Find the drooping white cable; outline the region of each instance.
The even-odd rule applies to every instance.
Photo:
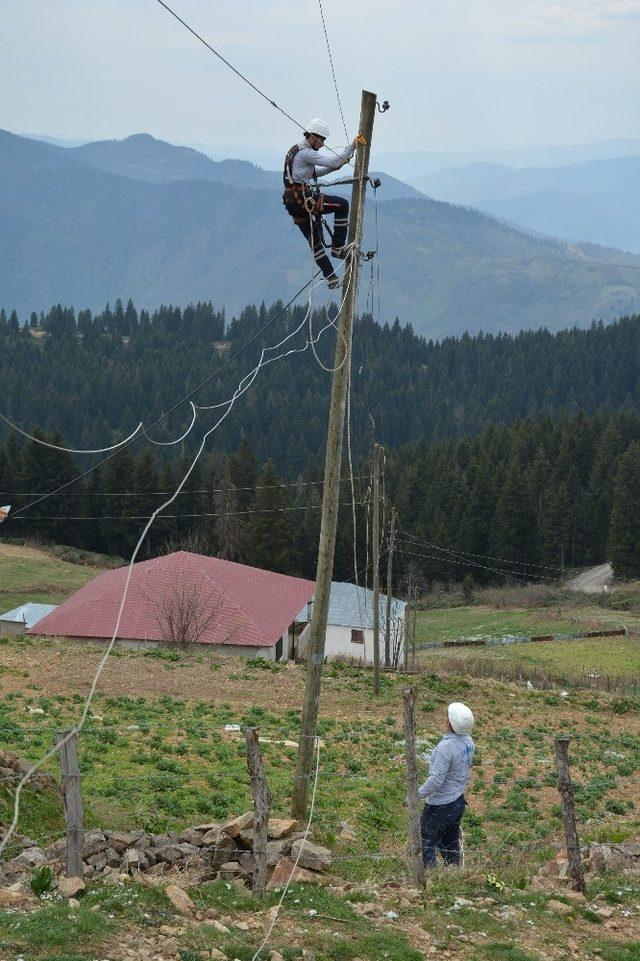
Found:
[[[85,724],[98,684],[116,641],[130,585],[134,564],[145,537],[158,516],[178,497],[195,467],[205,447],[207,440],[217,429],[232,410],[236,400],[246,392],[255,380],[260,370],[265,364],[264,358],[267,351],[277,349],[292,337],[306,323],[306,316],[300,326],[294,331],[284,337],[278,344],[263,348],[258,363],[254,369],[242,379],[231,398],[227,403],[227,408],[210,429],[206,431],[191,463],[187,471],[171,496],[150,515],[136,544],[128,565],[124,588],[112,637],[98,665],[78,723],[68,732],[66,736],[30,767],[18,782],[14,798],[14,809],[12,821],[0,842],[0,858],[3,853],[18,824],[21,797],[24,787],[35,773],[73,736],[80,733]],[[299,352],[300,348],[286,352],[282,356],[286,356],[290,353]],[[308,348],[308,343],[301,350]]]
[[[168,442],[156,441],[151,438],[143,426],[143,432],[146,439],[151,443],[157,446],[171,446],[179,443],[186,438],[195,424],[197,416],[196,408],[192,401],[190,401],[193,413],[193,415],[191,423],[185,432],[181,436],[174,440]]]
[[[239,384],[242,394],[250,387],[260,369],[278,360],[296,353],[302,353],[320,339],[326,330],[335,325],[331,321],[324,326],[312,340],[307,339],[303,347],[293,348],[264,361],[264,355],[267,351],[276,350],[302,330],[307,323],[309,313],[311,309],[311,302],[310,300],[307,312],[301,323],[282,339],[278,344],[263,348],[260,360],[256,368],[245,376]],[[211,410],[223,407],[230,403],[229,399],[213,405],[197,405],[197,410]],[[319,281],[314,287],[319,286],[323,281]],[[249,382],[245,386],[245,380]]]
[[[141,421],[136,428],[128,437],[114,445],[106,447],[94,449],[75,449],[53,444],[43,440],[25,431],[14,423],[7,417],[0,412],[0,418],[4,421],[16,431],[30,440],[43,446],[63,452],[78,454],[87,454],[104,453],[115,450],[125,445],[135,437],[143,428],[143,424]]]
[[[270,938],[278,918],[279,912],[296,871],[308,837],[315,811],[315,807],[320,761],[320,742],[317,736],[313,736],[316,742],[316,765],[309,814],[309,818],[307,824],[294,865],[282,891],[280,898],[277,904],[269,927],[263,941],[253,956],[252,961],[256,961],[264,948],[267,944]]]
[[[340,365],[334,368],[327,367],[320,358],[315,348],[313,334],[312,305],[312,287],[309,294],[309,303],[310,309],[308,313],[309,334],[313,353],[318,364],[326,373],[333,373],[339,371],[345,363],[348,353],[346,340],[341,330],[336,326],[336,322],[342,310],[352,282],[353,271],[349,270],[349,280],[336,315],[330,322],[342,339],[345,347],[345,355]],[[352,251],[356,248],[355,241],[346,248],[353,255]],[[347,260],[345,259],[342,268],[343,273],[346,273]],[[328,304],[327,306],[327,317],[329,318]]]

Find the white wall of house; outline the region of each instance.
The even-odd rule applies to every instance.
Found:
[[[373,629],[359,630],[337,625],[328,625],[326,634],[325,647],[325,657],[329,659],[343,657],[369,665],[373,663]],[[309,634],[309,626],[307,626],[298,639],[296,647],[298,657],[305,658]],[[400,650],[398,662],[402,666],[403,656],[404,618],[398,620],[396,630],[400,639]],[[381,625],[380,638],[380,649],[381,661],[384,661],[384,627]]]

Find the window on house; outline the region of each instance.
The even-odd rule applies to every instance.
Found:
[[[351,642],[358,644],[364,644],[364,631],[360,629],[351,629]]]

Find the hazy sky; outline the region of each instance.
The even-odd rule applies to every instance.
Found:
[[[511,0],[324,0],[324,10],[350,134],[355,132],[361,88],[367,87],[392,103],[392,111],[376,123],[376,150],[456,150],[575,143],[640,135],[640,99],[638,91],[640,52],[640,0],[563,0],[559,3]],[[92,139],[123,136],[142,131],[177,142],[281,148],[294,140],[292,125],[242,83],[153,0],[0,0],[3,48],[0,126],[11,130]],[[344,140],[331,79],[317,0],[168,0],[173,7],[244,73],[296,118],[325,116],[339,140]]]

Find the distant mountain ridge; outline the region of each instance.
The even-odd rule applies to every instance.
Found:
[[[640,253],[640,153],[636,156],[599,160],[559,167],[521,168],[485,163],[445,169],[414,180],[414,185],[429,196],[452,203],[467,204],[527,228],[572,240],[598,243]]]
[[[164,302],[182,303],[203,298],[233,313],[251,301],[286,299],[310,277],[311,255],[281,205],[279,175],[240,161],[216,162],[189,148],[179,148],[143,135],[67,149],[0,131],[0,304],[24,314],[59,302],[97,308],[121,295],[152,307]],[[514,330],[545,325],[553,329],[634,312],[640,308],[640,258],[588,245],[569,246],[512,229],[486,215],[424,198],[411,188],[385,176],[378,206],[383,319],[411,321],[419,332],[435,337],[463,332]],[[368,205],[365,243],[367,249],[377,246],[372,204]],[[364,274],[361,305],[365,307],[369,288]]]
[[[640,138],[619,138],[600,142],[574,145],[492,149],[465,151],[389,151],[376,154],[375,162],[398,177],[411,182],[419,178],[444,169],[470,166],[482,163],[511,166],[515,168],[534,167],[556,167],[597,160],[640,155]]]

